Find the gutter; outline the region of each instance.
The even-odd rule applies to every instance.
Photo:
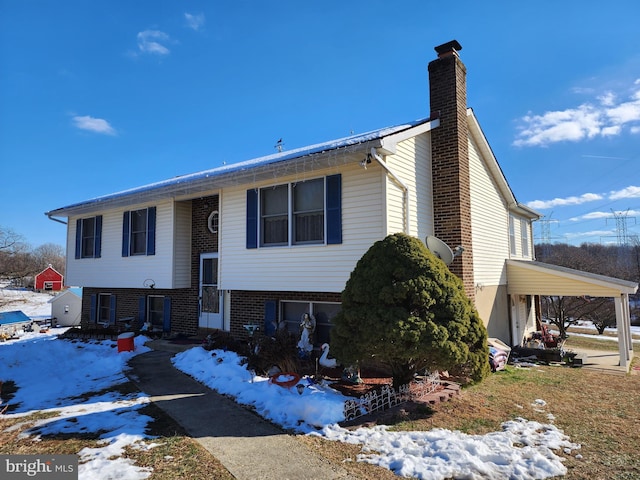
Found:
[[[388,166],[373,147],[370,154],[377,162],[387,173],[396,184],[402,189],[403,193],[403,201],[405,212],[405,219],[404,233],[409,234],[410,226],[409,203],[409,190],[407,186],[400,179]]]
[[[68,225],[68,223],[64,221],[53,217],[51,212],[45,212],[45,214],[50,220],[66,225]]]

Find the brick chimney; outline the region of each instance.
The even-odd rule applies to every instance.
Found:
[[[470,187],[468,132],[466,93],[466,68],[457,54],[463,48],[454,40],[434,48],[439,57],[429,63],[430,105],[432,118],[439,118],[441,125],[431,131],[432,151],[432,169],[434,220],[434,235],[448,244],[452,249],[459,245],[464,248],[463,254],[455,259],[449,269],[463,281],[466,293],[471,300],[475,300],[471,222]]]

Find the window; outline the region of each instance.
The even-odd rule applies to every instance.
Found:
[[[123,223],[123,231],[122,256],[155,255],[155,240],[156,210],[155,206],[142,209],[124,212]]]
[[[212,211],[208,218],[207,226],[209,230],[212,234],[214,234],[218,233],[219,216],[219,212],[217,211]]]
[[[293,235],[295,244],[312,243],[322,243],[324,239],[324,178],[295,184],[292,188],[293,192]]]
[[[53,290],[53,282],[51,281],[44,281],[43,284],[44,290]]]
[[[162,330],[164,323],[164,296],[148,296],[148,321],[151,325],[154,330]]]
[[[342,244],[341,203],[341,174],[327,177],[247,191],[247,248],[312,244]]]
[[[145,330],[149,330],[159,332],[169,332],[171,329],[171,297],[157,295],[139,296],[139,305],[138,320]]]
[[[98,301],[98,310],[97,323],[109,323],[110,318],[111,296],[110,294],[99,294]]]
[[[104,325],[111,324],[115,324],[116,306],[116,296],[108,293],[102,293],[98,294],[92,294],[90,297],[90,323],[101,323]]]
[[[509,216],[509,233],[510,251],[511,255],[515,255],[516,253],[516,248],[515,227],[515,220],[513,216]]]
[[[101,242],[102,216],[97,216],[76,220],[76,234],[75,259],[86,258],[100,258],[101,254]]]
[[[271,188],[265,188],[260,190],[261,242],[262,246],[283,245],[288,245],[288,185],[282,185]]]
[[[315,345],[319,345],[330,342],[330,331],[332,327],[332,320],[341,309],[341,303],[288,301],[281,301],[281,326],[284,322],[283,328],[287,328],[287,330],[297,336],[300,336],[300,323],[304,314],[308,313],[314,316],[316,321],[316,329],[313,335],[313,340]]]
[[[147,238],[147,209],[132,211],[130,216],[131,224],[131,234],[130,255],[142,255],[146,254]]]
[[[529,255],[529,244],[528,237],[529,239],[528,230],[528,222],[521,220],[521,236],[522,252],[522,256],[524,257],[528,257]]]

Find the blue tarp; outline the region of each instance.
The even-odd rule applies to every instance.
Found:
[[[17,323],[28,323],[32,321],[26,314],[19,310],[18,311],[0,312],[0,325],[7,325]]]

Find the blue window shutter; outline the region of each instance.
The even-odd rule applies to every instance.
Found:
[[[147,211],[147,255],[155,255],[155,243],[156,221],[156,207],[149,207]]]
[[[109,323],[113,325],[115,325],[116,321],[116,296],[112,294],[110,297],[110,314]]]
[[[101,258],[101,242],[102,220],[102,215],[100,215],[95,217],[95,228],[94,251],[94,258]]]
[[[129,256],[129,247],[130,237],[129,233],[130,225],[130,212],[125,210],[123,217],[123,224],[122,247],[122,256],[125,257]]]
[[[139,309],[138,313],[139,327],[141,328],[146,321],[146,298],[146,296],[139,297]]]
[[[276,331],[277,327],[276,308],[277,304],[275,300],[266,300],[264,304],[264,323],[265,321],[264,329],[264,333],[269,336],[274,335]]]
[[[165,296],[163,303],[163,322],[164,320],[163,329],[164,332],[171,332],[171,297]]]
[[[81,258],[82,242],[82,223],[81,219],[77,219],[76,223],[75,246],[75,259],[77,259]]]
[[[257,248],[258,242],[258,189],[247,190],[247,206],[246,229],[246,248],[248,249]]]
[[[326,176],[326,200],[327,244],[342,244],[342,216],[341,193],[342,189],[341,184],[341,174]]]
[[[90,297],[90,323],[95,324],[97,321],[97,295],[93,293]]]

